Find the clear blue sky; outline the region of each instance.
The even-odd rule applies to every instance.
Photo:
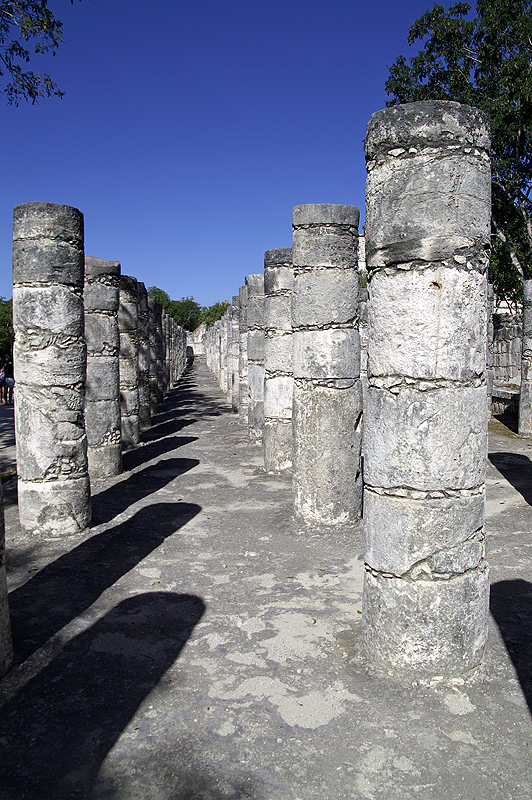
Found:
[[[353,204],[363,211],[365,179],[363,140],[370,115],[386,105],[384,86],[389,66],[400,53],[410,56],[407,39],[409,25],[434,3],[429,0],[376,0],[369,2],[338,0],[193,0],[80,0],[49,0],[49,8],[64,23],[64,41],[55,58],[34,57],[30,67],[49,72],[65,93],[64,99],[44,98],[36,105],[8,106],[0,94],[0,295],[11,297],[11,246],[13,205],[34,200],[70,204],[84,212],[86,254],[121,262],[123,273],[166,290],[173,300],[192,295],[202,305],[232,298],[247,274],[262,271],[264,250],[291,245],[291,217],[293,205],[320,202]]]

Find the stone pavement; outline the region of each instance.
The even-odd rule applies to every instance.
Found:
[[[491,436],[488,488],[488,543],[493,585],[489,647],[482,672],[464,679],[402,682],[366,670],[360,649],[363,548],[361,527],[338,530],[298,526],[292,516],[290,478],[266,475],[261,468],[261,451],[253,445],[199,358],[169,395],[139,447],[126,454],[124,475],[93,483],[94,525],[89,534],[59,541],[27,538],[17,526],[15,480],[4,484],[7,524],[8,570],[16,665],[0,683],[0,800],[317,800],[530,800],[532,786],[532,441],[517,438],[498,422]]]
[[[6,405],[0,402],[0,473],[2,480],[6,480],[16,472],[16,461],[14,425],[14,409],[13,405]]]

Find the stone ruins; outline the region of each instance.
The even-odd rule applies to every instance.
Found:
[[[266,251],[263,272],[250,274],[220,321],[187,337],[194,354],[203,356],[250,440],[263,449],[266,472],[293,472],[293,513],[304,529],[357,525],[363,510],[366,553],[363,622],[367,661],[392,673],[460,675],[482,662],[488,619],[488,569],[484,554],[484,476],[487,453],[488,355],[494,402],[502,399],[496,385],[516,380],[513,362],[521,364],[521,354],[503,345],[516,337],[499,335],[510,326],[496,313],[488,326],[486,277],[490,235],[489,123],[479,110],[451,102],[426,101],[388,108],[371,116],[366,137],[367,181],[365,239],[368,289],[359,290],[359,210],[350,205],[312,204],[293,208],[293,245]],[[119,474],[123,450],[135,446],[168,389],[179,379],[186,366],[187,336],[134,277],[121,275],[120,263],[84,256],[82,214],[72,207],[31,202],[15,208],[13,258],[18,485],[22,528],[39,536],[69,536],[90,526],[90,478]],[[4,572],[0,576],[0,670],[7,670],[11,655]],[[523,336],[523,351],[530,351],[530,331]],[[530,391],[528,372],[522,376],[523,392]]]

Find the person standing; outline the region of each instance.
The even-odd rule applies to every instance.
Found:
[[[14,367],[12,357],[8,356],[4,366],[4,385],[5,403],[10,406],[13,402],[13,389],[15,384],[14,377]]]

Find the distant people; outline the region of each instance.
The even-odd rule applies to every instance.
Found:
[[[8,360],[9,356],[5,356],[5,358],[0,360],[0,401],[5,403],[6,399],[6,392],[5,379],[4,364],[6,360]]]
[[[4,394],[5,404],[9,405],[13,404],[13,391],[15,383],[14,376],[14,367],[12,358],[10,356],[6,356],[4,366]]]

